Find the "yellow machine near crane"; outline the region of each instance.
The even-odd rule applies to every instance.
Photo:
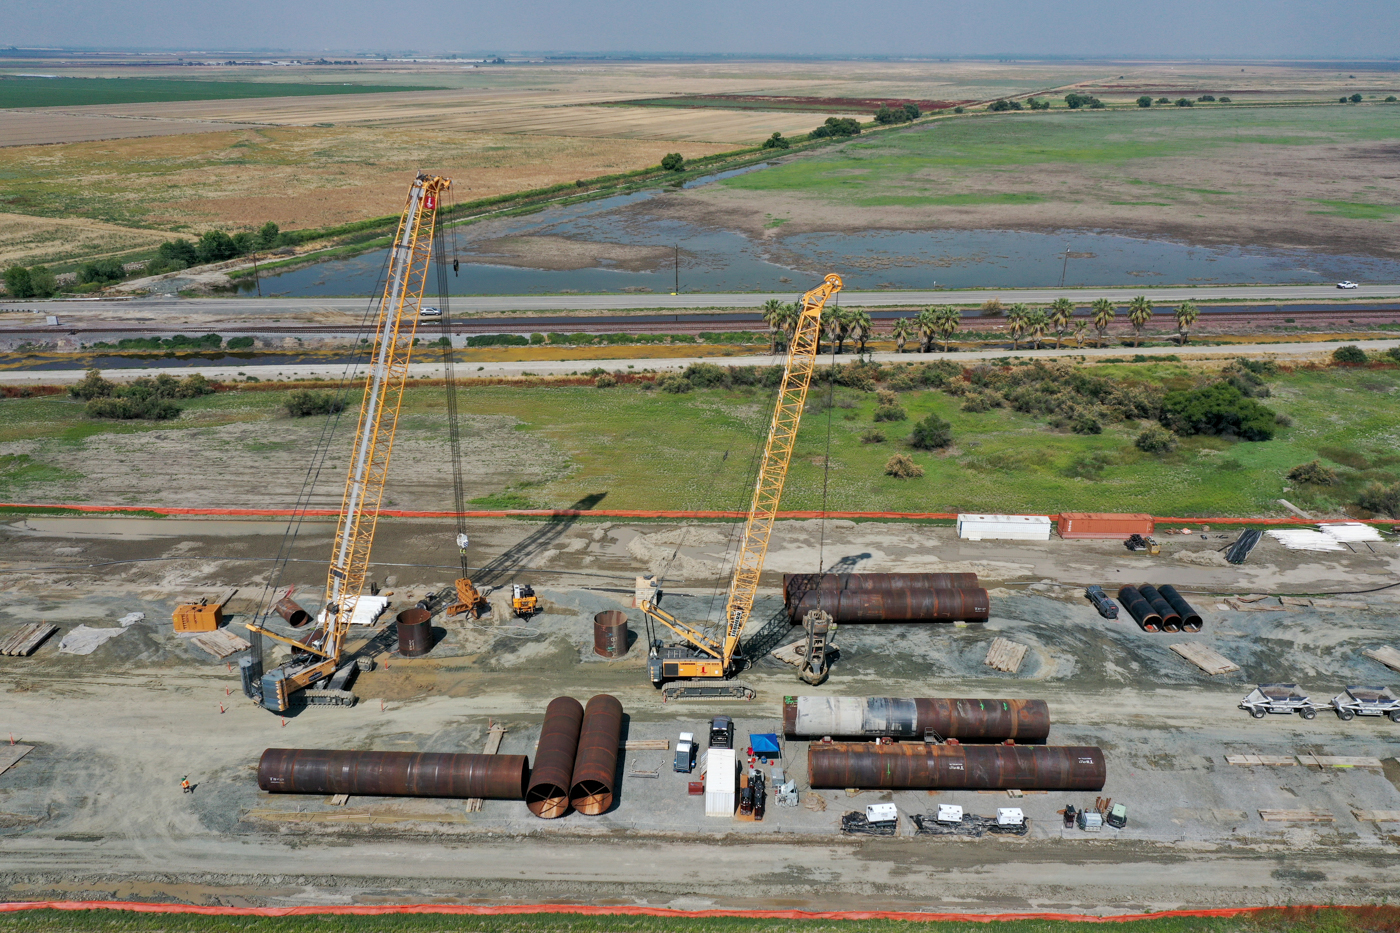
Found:
[[[293,695],[337,674],[343,647],[356,606],[365,590],[371,550],[376,528],[425,287],[428,282],[439,204],[452,183],[447,178],[421,173],[413,180],[391,251],[371,349],[372,360],[365,386],[328,573],[324,611],[304,638],[287,637],[252,622],[246,626],[250,632],[290,646],[293,656],[277,669],[245,675],[244,690],[264,707],[277,713],[288,710]],[[313,615],[296,608],[309,623]]]
[[[821,286],[804,294],[789,350],[725,608],[723,641],[712,638],[693,625],[682,622],[650,600],[643,600],[640,607],[648,620],[661,624],[684,639],[684,644],[668,646],[650,638],[648,670],[654,686],[665,689],[668,698],[690,696],[749,696],[752,688],[728,682],[737,672],[735,655],[751,613],[815,365],[822,325],[821,314],[828,299],[843,288],[840,276],[829,273]],[[708,680],[708,685],[666,687],[668,680]]]

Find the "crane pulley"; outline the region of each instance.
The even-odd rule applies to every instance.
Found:
[[[261,704],[271,711],[286,711],[292,694],[334,674],[340,661],[342,646],[365,583],[424,291],[427,284],[440,199],[451,185],[450,179],[420,173],[413,181],[390,254],[385,289],[378,310],[370,369],[367,377],[327,577],[325,610],[308,636],[298,640],[275,633],[258,624],[247,624],[248,630],[291,646],[293,659],[261,676]]]
[[[649,600],[641,603],[643,614],[681,636],[689,644],[669,648],[653,642],[649,652],[649,670],[653,683],[660,688],[667,680],[729,678],[735,673],[734,657],[753,606],[814,369],[822,326],[821,313],[828,299],[843,288],[840,276],[828,273],[822,285],[804,294],[787,358],[724,611],[722,641],[710,637],[696,627],[679,620]]]

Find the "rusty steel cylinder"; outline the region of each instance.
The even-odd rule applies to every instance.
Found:
[[[1118,599],[1138,623],[1143,630],[1149,632],[1157,632],[1160,628],[1162,620],[1160,615],[1154,611],[1148,602],[1135,587],[1124,585],[1118,592]]]
[[[1202,626],[1202,619],[1198,612],[1181,596],[1174,586],[1164,585],[1158,588],[1158,594],[1181,616],[1181,627],[1184,632],[1199,632]]]
[[[311,622],[313,617],[302,607],[287,595],[275,604],[274,609],[292,628],[302,628]]]
[[[594,624],[594,651],[596,655],[606,658],[613,659],[624,657],[628,650],[628,620],[626,614],[619,610],[606,610],[595,615]]]
[[[621,740],[623,709],[621,704],[614,696],[598,695],[590,699],[585,707],[578,742],[578,748],[573,767],[570,802],[575,810],[586,815],[598,815],[609,809],[613,802],[619,745]]]
[[[270,748],[263,753],[258,764],[258,786],[271,793],[342,794],[361,796],[404,796],[519,800],[525,798],[528,759],[521,755],[497,755]]]
[[[425,609],[416,607],[399,613],[397,617],[397,631],[400,654],[406,657],[422,656],[428,654],[434,644],[431,627],[431,613]]]
[[[862,698],[801,696],[784,698],[784,730],[792,738],[851,738],[868,737],[923,738],[931,733],[941,738],[978,742],[999,742],[1012,739],[1020,743],[1041,743],[1048,737],[1050,726],[1049,706],[1043,700],[997,699],[890,698],[884,697]]]
[[[986,621],[990,613],[989,597],[985,589],[976,586],[976,574],[828,574],[824,575],[788,575],[785,579],[785,604],[789,620],[798,623],[812,610],[825,610],[839,623],[918,622],[943,621]]]
[[[1163,631],[1168,632],[1176,632],[1181,629],[1182,619],[1165,598],[1161,596],[1155,587],[1144,584],[1137,588],[1139,593],[1151,606],[1154,612],[1160,616],[1162,620],[1160,624]]]
[[[815,743],[809,746],[808,760],[809,780],[812,788],[846,788],[1101,791],[1106,778],[1106,760],[1098,747],[974,745],[939,745],[916,743],[887,745]]]
[[[569,809],[569,793],[572,786],[572,776],[584,710],[578,701],[570,697],[560,697],[552,700],[547,707],[529,783],[525,797],[528,809],[536,816],[547,819],[563,817]]]

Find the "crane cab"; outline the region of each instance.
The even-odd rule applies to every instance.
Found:
[[[658,643],[652,646],[648,663],[649,674],[654,685],[659,689],[666,681],[698,678],[723,679],[726,675],[725,664],[709,654],[687,646],[663,646]]]

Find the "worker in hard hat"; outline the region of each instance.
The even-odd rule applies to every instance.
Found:
[[[188,775],[186,775],[181,782],[182,793],[193,793],[193,788],[188,779]]]

